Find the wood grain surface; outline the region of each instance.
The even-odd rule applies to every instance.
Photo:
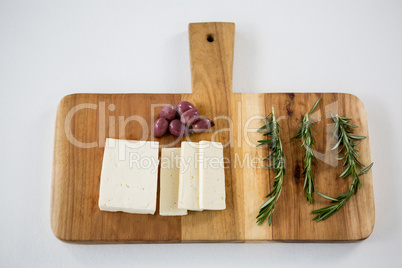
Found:
[[[330,130],[334,127],[328,112],[353,118],[353,123],[360,126],[355,134],[368,136],[359,146],[362,162],[368,165],[371,161],[366,113],[362,102],[354,95],[338,93],[282,93],[232,94],[232,74],[235,28],[233,23],[196,23],[189,26],[192,85],[192,94],[75,94],[64,97],[59,104],[56,119],[51,211],[51,226],[55,236],[66,242],[85,243],[162,243],[185,242],[254,242],[277,241],[306,241],[310,242],[355,241],[367,238],[371,234],[374,224],[374,207],[372,171],[362,177],[362,188],[343,208],[328,220],[318,223],[312,221],[312,210],[328,205],[327,201],[315,194],[312,206],[306,201],[303,187],[302,162],[303,152],[298,140],[289,140],[297,133],[303,114],[310,109],[318,98],[323,97],[312,117],[316,119],[316,153],[318,160],[314,165],[316,190],[332,196],[348,190],[352,178],[343,179],[337,178],[342,171],[341,164],[334,160],[335,154],[329,150],[335,143]],[[164,104],[175,104],[180,100],[187,100],[195,104],[201,114],[214,119],[216,125],[211,132],[195,134],[181,140],[215,140],[225,144],[224,155],[228,160],[225,167],[226,183],[227,209],[223,211],[190,212],[186,217],[159,217],[158,205],[156,215],[145,215],[100,211],[98,207],[100,177],[105,137],[135,140],[159,140],[161,147],[180,147],[180,141],[168,134],[159,139],[152,136],[152,126]],[[287,175],[284,180],[283,190],[275,210],[272,227],[265,223],[259,227],[255,222],[258,211],[273,183],[273,172],[261,167],[261,159],[267,155],[267,148],[256,147],[257,141],[263,137],[255,131],[262,123],[260,119],[271,111],[273,105],[282,128],[281,135],[286,157]]]

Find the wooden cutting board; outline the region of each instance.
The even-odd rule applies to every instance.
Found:
[[[318,98],[323,97],[313,116],[317,119],[316,154],[319,160],[314,166],[316,190],[332,196],[348,190],[351,178],[343,179],[337,178],[343,169],[329,149],[335,144],[330,131],[333,125],[328,112],[353,118],[353,123],[360,126],[356,134],[368,136],[359,146],[362,162],[368,165],[371,161],[366,114],[363,104],[355,95],[337,93],[284,93],[232,94],[232,70],[235,27],[233,23],[197,23],[189,25],[192,84],[192,94],[75,94],[64,97],[58,105],[55,135],[51,212],[51,226],[55,236],[66,242],[85,243],[138,243],[203,242],[324,241],[354,241],[367,238],[372,232],[374,224],[374,206],[372,173],[362,176],[362,188],[343,208],[328,220],[318,223],[312,221],[312,210],[328,205],[327,201],[315,194],[312,206],[306,201],[303,188],[302,161],[303,151],[298,140],[289,140],[297,132],[303,114],[311,108]],[[187,100],[195,104],[202,114],[215,120],[214,132],[190,135],[190,140],[195,141],[213,139],[229,145],[225,147],[224,154],[230,162],[225,169],[226,181],[227,209],[223,211],[190,212],[186,217],[159,217],[158,204],[155,215],[143,215],[100,211],[98,205],[100,177],[105,138],[109,137],[136,140],[158,140],[161,146],[180,147],[180,142],[170,135],[157,139],[152,136],[152,124],[157,118],[162,104],[175,104],[180,100]],[[270,113],[273,105],[282,128],[281,136],[287,161],[287,170],[282,193],[276,206],[272,227],[265,223],[261,226],[257,226],[255,217],[273,183],[273,172],[258,166],[259,160],[267,155],[267,148],[255,147],[256,141],[263,137],[254,130],[262,125],[260,118]]]

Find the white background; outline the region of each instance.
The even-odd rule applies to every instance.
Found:
[[[271,268],[276,265],[331,266],[402,266],[402,229],[401,225],[402,183],[398,152],[401,147],[402,35],[402,1],[164,1],[8,1],[0,0],[0,163],[1,167],[0,202],[0,266],[94,266],[105,267],[146,265],[219,265],[224,267],[264,265]],[[57,104],[64,95],[79,92],[106,92],[110,93],[133,92],[190,92],[190,77],[187,29],[188,22],[227,21],[236,23],[234,87],[236,92],[327,92],[336,91],[356,94],[365,103],[369,124],[372,158],[375,163],[373,171],[376,212],[376,222],[373,234],[364,242],[345,244],[295,244],[279,243],[257,244],[185,244],[163,245],[74,245],[61,242],[52,235],[49,222],[53,139]]]

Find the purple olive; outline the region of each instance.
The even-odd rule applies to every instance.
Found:
[[[189,110],[181,114],[181,122],[184,124],[190,125],[199,119],[200,115],[200,113],[198,109],[194,108]]]
[[[182,123],[179,119],[175,119],[171,121],[169,125],[169,132],[173,135],[177,137],[179,137],[183,136],[187,133],[186,129],[186,125]]]
[[[159,138],[163,136],[166,132],[168,128],[169,123],[168,122],[165,118],[160,118],[155,121],[153,129],[154,131],[154,136]]]
[[[176,107],[177,111],[178,111],[179,115],[181,115],[185,112],[191,109],[195,108],[194,105],[187,101],[179,101]]]
[[[194,133],[202,133],[206,131],[210,128],[214,126],[214,122],[208,118],[204,117],[200,117],[197,121],[192,124],[191,128]]]
[[[169,120],[169,121],[175,118],[176,114],[176,110],[174,106],[170,104],[163,107],[160,112],[160,117]]]

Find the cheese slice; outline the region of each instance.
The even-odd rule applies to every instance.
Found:
[[[160,199],[159,214],[163,216],[176,216],[187,215],[187,209],[178,209],[178,192],[179,188],[180,156],[181,148],[163,148],[161,151],[161,157],[160,180]]]
[[[200,208],[207,210],[223,210],[226,208],[225,195],[225,177],[223,157],[223,148],[222,143],[205,141],[200,141],[199,146],[200,161],[199,172],[199,176]]]
[[[106,211],[121,211],[130,213],[149,214],[154,214],[156,209],[157,180],[158,178],[158,158],[159,142],[136,141],[107,139],[105,146],[101,175],[99,205],[100,209]]]
[[[179,179],[179,189],[178,204],[178,208],[190,210],[200,211],[202,210],[199,205],[199,149],[198,151],[199,144],[192,142],[182,142],[181,145],[180,168]]]

